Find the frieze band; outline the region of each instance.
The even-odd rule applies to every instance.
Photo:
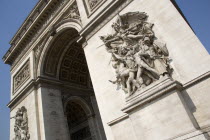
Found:
[[[13,80],[13,87],[14,91],[12,92],[14,92],[24,83],[25,83],[26,80],[30,78],[30,62],[28,59],[27,61],[23,66],[17,73],[14,77]]]

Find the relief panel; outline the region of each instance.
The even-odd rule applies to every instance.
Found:
[[[14,128],[15,135],[13,140],[29,140],[30,138],[28,123],[28,119],[27,110],[24,105],[23,107],[22,105],[22,107],[18,109],[15,116],[10,119],[15,119],[15,123]]]
[[[27,61],[17,73],[17,75],[16,73],[13,79],[13,95],[17,90],[18,89],[22,86],[20,85],[23,85],[30,77],[30,62],[28,59]]]
[[[111,25],[115,32],[113,34],[109,34],[104,36],[100,36],[101,40],[105,43],[98,47],[106,46],[105,47],[108,53],[111,53],[112,56],[110,61],[112,64],[112,66],[115,70],[116,75],[115,80],[110,80],[111,83],[116,84],[119,88],[121,87],[127,94],[127,96],[130,96],[137,91],[141,90],[152,83],[160,79],[165,76],[170,76],[173,70],[170,65],[169,53],[165,43],[156,38],[153,28],[154,24],[147,21],[148,15],[144,12],[129,12],[122,15],[118,15],[116,22]]]
[[[94,11],[98,10],[96,9],[98,8],[107,0],[83,0],[83,2],[84,2],[87,14],[89,17]]]
[[[76,1],[70,6],[69,10],[67,10],[67,11],[64,15],[63,20],[66,19],[73,19],[80,20],[80,16],[78,8]]]

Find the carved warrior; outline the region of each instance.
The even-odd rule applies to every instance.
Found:
[[[30,139],[30,135],[28,131],[28,123],[27,110],[23,105],[22,107],[17,110],[19,111],[17,111],[15,116],[10,119],[13,119],[14,117],[15,121],[14,130],[15,134],[15,138],[12,139],[15,140],[28,140]]]
[[[112,65],[115,70],[116,74],[116,80],[110,82],[117,84],[119,88],[121,86],[124,91],[129,94],[128,96],[132,95],[135,91],[140,90],[145,87],[158,80],[162,77],[171,74],[171,69],[169,65],[169,58],[168,60],[169,53],[165,44],[158,41],[153,31],[153,24],[148,22],[147,21],[148,15],[143,12],[130,12],[122,15],[118,15],[117,21],[112,24],[112,28],[114,29],[114,33],[109,35],[100,37],[104,44],[101,46],[105,45],[107,52],[111,53],[112,56],[111,61]]]

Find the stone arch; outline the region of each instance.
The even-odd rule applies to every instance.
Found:
[[[93,111],[89,106],[87,102],[82,98],[77,96],[72,96],[70,97],[65,101],[64,106],[64,112],[66,112],[66,108],[69,102],[74,101],[78,103],[83,109],[87,115],[88,116],[93,116],[94,115]]]
[[[92,86],[88,68],[84,51],[81,44],[76,41],[81,37],[79,33],[81,30],[81,25],[74,20],[67,19],[61,22],[52,27],[49,33],[49,35],[41,53],[40,58],[38,62],[37,77],[40,77],[40,82],[43,86],[39,87],[44,89],[55,89],[59,91],[60,95],[59,97],[64,111],[70,102],[69,110],[72,110],[71,107],[74,107],[81,111],[82,117],[86,120],[86,128],[90,128],[91,137],[94,137],[99,140],[105,138],[105,135],[98,107]],[[65,125],[69,122],[65,118],[65,113],[64,115],[62,111],[63,118]],[[80,116],[75,115],[76,120]],[[72,114],[76,114],[76,112],[72,112]],[[67,105],[64,104],[67,103]]]
[[[95,136],[95,132],[93,131],[95,126],[91,124],[93,124],[93,114],[89,106],[82,98],[76,96],[72,96],[74,97],[71,97],[66,101],[64,111],[65,109],[65,115],[68,123],[69,133],[70,136],[72,140],[76,140],[81,139],[79,140],[87,139],[91,139]]]
[[[82,28],[81,24],[78,20],[72,19],[66,19],[53,26],[49,31],[50,35],[46,35],[47,39],[47,40],[43,46],[43,50],[42,50],[38,64],[37,72],[37,76],[43,76],[44,74],[44,64],[49,54],[48,54],[51,48],[52,50],[52,45],[57,41],[55,40],[59,40],[59,37],[62,37],[65,33],[73,31],[72,32],[72,34],[76,33],[78,38],[79,36],[79,32],[80,32]],[[72,38],[68,40],[71,41],[71,39],[75,39],[77,38]],[[65,53],[61,53],[62,56]],[[59,58],[61,58],[60,56]]]

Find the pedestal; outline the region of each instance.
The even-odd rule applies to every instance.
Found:
[[[146,87],[136,92],[132,95],[128,97],[126,97],[126,104],[124,108],[121,110],[126,113],[127,113],[131,111],[137,107],[141,107],[143,105],[156,99],[164,94],[165,94],[173,90],[181,90],[182,86],[179,82],[175,81],[171,78],[167,76],[166,76],[164,77],[163,77],[157,81]]]

